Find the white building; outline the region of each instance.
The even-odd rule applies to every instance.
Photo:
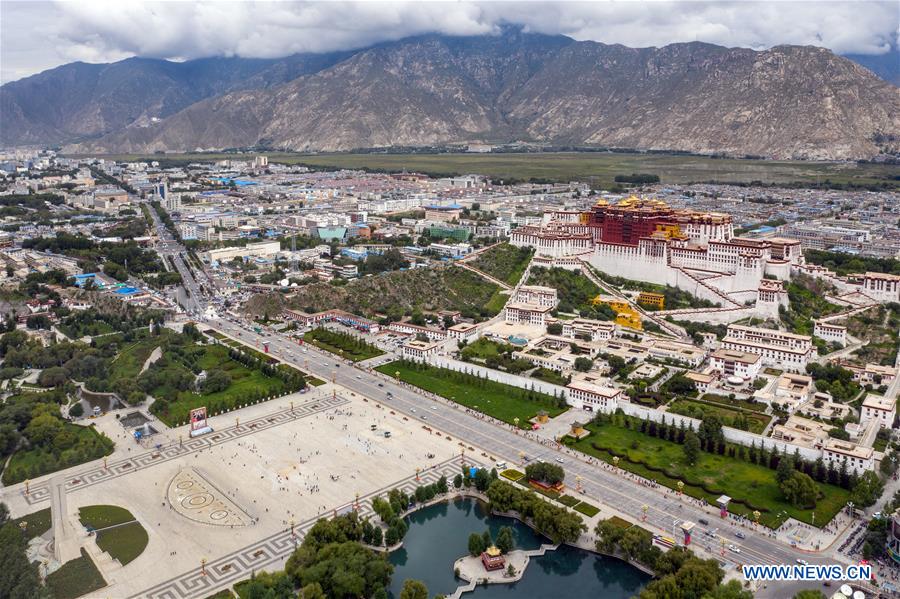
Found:
[[[874,451],[871,447],[863,447],[851,442],[835,439],[829,439],[823,448],[823,459],[826,465],[833,464],[836,469],[840,469],[842,463],[846,460],[848,472],[855,472],[860,475],[866,471],[873,470],[875,466]]]
[[[561,320],[562,328],[562,336],[570,338],[580,338],[587,339],[591,341],[608,341],[615,337],[616,325],[610,321],[600,321],[591,319],[579,318],[568,320]]]
[[[423,334],[431,341],[440,341],[445,340],[448,336],[448,332],[438,329],[417,325],[407,322],[393,322],[388,325],[387,329],[395,332],[414,335]]]
[[[536,226],[525,226],[511,230],[509,238],[510,244],[517,247],[533,247],[537,256],[559,257],[588,253],[593,249],[593,240],[590,234],[574,233],[562,230],[547,229]]]
[[[896,275],[884,273],[867,272],[864,277],[861,291],[866,295],[876,300],[883,302],[895,302],[900,301],[900,275]]]
[[[760,355],[764,364],[778,367],[785,370],[798,371],[804,370],[806,365],[815,355],[815,349],[810,336],[794,334],[776,330],[764,329],[732,324],[728,326],[726,337],[722,341],[722,348],[732,350]]]
[[[534,304],[508,303],[504,310],[504,317],[506,322],[534,325],[544,327],[552,309],[550,306],[539,306]]]
[[[610,387],[598,385],[582,380],[574,380],[566,386],[568,393],[568,402],[571,406],[588,411],[601,411],[607,413],[613,412],[617,409],[619,400],[624,398],[621,390]]]
[[[522,285],[517,290],[514,302],[518,303],[529,304],[545,307],[555,308],[558,304],[557,289],[543,286],[529,285]]]
[[[891,428],[896,418],[896,398],[890,398],[872,394],[868,394],[865,398],[861,406],[860,421],[861,425],[865,424],[870,421],[874,421],[878,422],[881,428]]]
[[[406,359],[422,361],[433,355],[437,354],[442,345],[440,341],[432,341],[426,342],[415,340],[405,342],[401,347],[401,356]]]
[[[833,324],[817,320],[814,320],[814,328],[813,335],[830,342],[836,342],[846,346],[846,340],[847,330],[845,326]]]
[[[205,254],[205,258],[211,263],[215,261],[220,263],[229,261],[236,257],[261,257],[265,258],[272,257],[281,251],[279,241],[265,241],[267,242],[251,243],[244,247],[232,247],[208,250]]]
[[[725,377],[730,377],[734,376],[739,377],[745,380],[753,380],[758,376],[762,363],[761,357],[757,354],[725,349],[719,349],[711,354],[709,358],[711,368]]]
[[[477,339],[480,333],[476,324],[462,322],[453,325],[447,328],[447,332],[450,338],[462,341],[471,341]]]

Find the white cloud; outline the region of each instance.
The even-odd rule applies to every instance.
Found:
[[[888,51],[900,27],[900,17],[896,2],[729,1],[461,2],[160,2],[85,0],[62,2],[4,1],[0,3],[0,80],[5,82],[74,60],[103,63],[135,55],[179,60],[218,55],[273,58],[297,52],[320,52],[356,48],[427,32],[468,35],[496,32],[503,23],[523,25],[530,31],[565,34],[577,39],[636,46],[661,46],[672,42],[701,41],[723,45],[762,48],[780,44],[809,44],[827,47],[839,53],[882,53]]]

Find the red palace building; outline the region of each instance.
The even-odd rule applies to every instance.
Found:
[[[675,210],[660,200],[642,199],[632,196],[614,205],[601,200],[583,215],[582,219],[591,231],[595,242],[613,243],[636,246],[641,238],[647,238],[662,233],[671,238],[683,238],[699,244],[705,244],[710,241],[728,241],[733,235],[733,228],[731,216],[726,214],[704,213],[687,210]]]

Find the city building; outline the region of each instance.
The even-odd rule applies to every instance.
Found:
[[[222,263],[232,260],[237,257],[243,258],[256,257],[260,257],[269,258],[273,257],[281,251],[280,242],[276,241],[264,241],[266,242],[250,243],[243,247],[238,246],[215,249],[211,249],[204,253],[204,259],[210,263]]]
[[[814,328],[813,335],[830,342],[835,342],[845,346],[846,342],[847,331],[846,327],[819,320],[814,320]]]
[[[504,307],[504,318],[506,322],[534,325],[544,327],[548,318],[553,308],[549,306],[540,306],[535,304],[515,303],[510,302]]]
[[[462,322],[453,325],[446,329],[450,338],[462,341],[474,341],[479,335],[479,330],[476,324]]]
[[[425,221],[443,222],[458,221],[462,212],[463,206],[454,203],[446,205],[430,205],[425,207]]]
[[[720,349],[709,355],[710,366],[713,370],[725,377],[737,377],[746,381],[752,381],[758,376],[762,363],[762,359],[758,354],[726,349]]]
[[[870,447],[864,447],[851,442],[837,439],[829,438],[826,442],[823,448],[823,459],[826,465],[831,464],[837,469],[840,469],[842,463],[846,462],[848,471],[860,474],[869,471],[874,470],[874,450]]]
[[[722,340],[721,346],[725,349],[761,355],[763,364],[797,372],[804,370],[806,365],[815,355],[815,349],[810,336],[794,334],[776,330],[756,328],[742,325],[730,324],[727,329],[727,334]]]
[[[426,341],[410,340],[402,344],[401,349],[401,356],[405,359],[423,361],[429,357],[437,354],[442,346],[442,342],[438,341]]]
[[[617,409],[619,401],[624,398],[623,391],[584,380],[572,380],[566,387],[568,394],[568,405],[588,411],[601,411],[607,413],[613,412]]]
[[[409,322],[393,322],[387,325],[387,329],[396,332],[409,335],[415,335],[422,334],[432,341],[440,341],[445,340],[448,336],[448,332],[446,331],[425,326],[416,325]]]
[[[530,285],[522,285],[517,290],[514,301],[518,303],[530,304],[542,307],[546,307],[555,308],[558,304],[557,289],[549,287]]]
[[[861,405],[860,420],[861,425],[871,421],[877,422],[881,428],[891,428],[896,418],[896,398],[892,398],[871,394],[867,394]]]

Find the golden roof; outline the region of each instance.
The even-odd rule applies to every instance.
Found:
[[[490,557],[497,557],[501,555],[501,552],[496,546],[492,545],[485,550],[485,553]]]

